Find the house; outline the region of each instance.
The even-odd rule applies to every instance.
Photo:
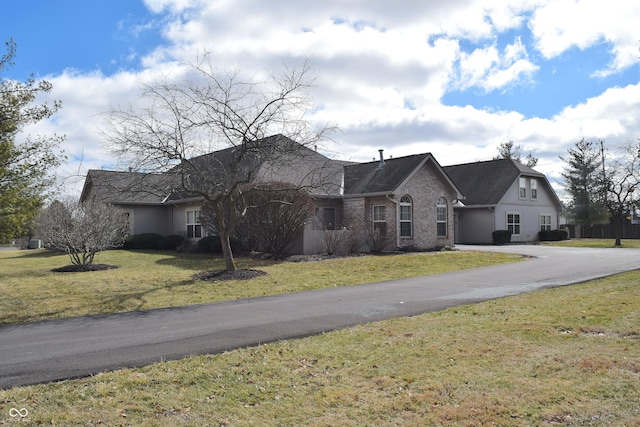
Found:
[[[317,198],[318,208],[317,220],[322,225],[305,229],[305,242],[304,253],[322,252],[322,236],[326,229],[352,228],[362,226],[365,230],[365,234],[376,234],[384,237],[383,250],[409,249],[424,250],[453,245],[453,205],[462,195],[433,156],[429,153],[389,159],[384,159],[383,150],[379,150],[379,160],[363,163],[344,164],[342,171],[344,184],[339,197],[327,197]]]
[[[345,233],[347,228],[361,228],[384,243],[380,250],[408,248],[421,250],[450,245],[454,243],[454,203],[463,195],[433,156],[429,153],[384,160],[382,149],[379,160],[365,163],[354,163],[332,160],[281,135],[275,135],[255,142],[255,147],[291,147],[277,156],[265,157],[267,161],[259,161],[263,148],[246,157],[233,168],[228,167],[237,154],[237,148],[225,149],[189,160],[189,166],[217,176],[222,186],[231,173],[234,179],[243,182],[286,182],[305,189],[313,198],[316,204],[316,218],[308,222],[291,249],[292,253],[318,253],[324,251],[323,242],[327,232],[336,234]],[[131,234],[156,233],[163,235],[178,234],[194,240],[206,236],[198,217],[204,200],[193,192],[185,191],[182,183],[197,179],[198,174],[178,176],[172,171],[160,174],[116,171],[90,170],[87,175],[80,200],[93,198],[120,206],[130,218]],[[371,245],[363,240],[360,249],[371,249]]]
[[[544,230],[554,230],[559,228],[562,204],[544,174],[511,159],[494,160],[449,166],[442,168],[466,197],[454,206],[455,218],[455,244],[492,243],[492,232],[496,230],[508,230],[512,233],[511,242],[526,242],[538,240],[538,232]]]

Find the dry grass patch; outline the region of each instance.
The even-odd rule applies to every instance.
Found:
[[[77,273],[53,273],[52,269],[68,264],[68,256],[47,251],[22,251],[0,252],[0,324],[27,322],[56,318],[151,309],[263,296],[338,286],[344,286],[406,277],[417,276],[522,260],[518,255],[476,252],[444,252],[346,258],[304,263],[294,263],[238,259],[238,268],[263,270],[267,275],[246,281],[207,282],[193,280],[194,274],[207,270],[219,270],[224,268],[223,260],[209,256],[164,252],[118,251],[103,252],[96,257],[96,263],[120,266],[111,270]]]
[[[136,369],[104,373],[91,378],[0,391],[0,423],[10,421],[6,415],[11,407],[28,409],[32,424],[169,426],[184,425],[246,426],[251,425],[284,426],[385,426],[408,425],[459,426],[624,426],[640,424],[640,347],[639,339],[640,301],[640,272],[631,272],[587,283],[545,290],[419,316],[374,323],[317,336],[234,351],[218,355],[195,357]]]

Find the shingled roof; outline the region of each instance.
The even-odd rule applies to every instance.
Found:
[[[99,170],[93,169],[88,171],[80,201],[84,201],[90,197],[94,197],[98,200],[111,203],[161,204],[169,194],[171,186],[169,180],[170,177],[166,174],[154,174],[119,171]]]
[[[499,159],[487,161],[448,166],[443,167],[443,169],[465,196],[464,205],[494,205],[498,204],[511,186],[520,175],[524,175],[545,178],[544,175],[512,159]]]
[[[429,159],[438,164],[430,153],[425,153],[403,157],[386,159],[384,161],[384,166],[380,168],[381,162],[377,161],[347,165],[344,168],[344,195],[373,194],[391,192],[395,190],[424,162]]]

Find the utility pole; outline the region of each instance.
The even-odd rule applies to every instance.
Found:
[[[605,158],[604,145],[604,140],[600,139],[601,151],[602,170],[603,180],[603,200],[604,204],[605,212],[608,212],[608,184],[606,178]],[[603,223],[602,234],[603,239],[604,237],[604,227],[606,224],[607,218],[606,220],[606,216]]]

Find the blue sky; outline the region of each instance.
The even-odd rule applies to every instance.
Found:
[[[66,0],[58,1],[22,0],[3,3],[3,13],[0,19],[0,32],[4,41],[11,37],[18,43],[18,52],[14,67],[2,76],[12,78],[23,79],[31,73],[42,76],[59,74],[69,68],[85,72],[98,69],[107,74],[112,74],[122,68],[138,68],[140,57],[150,53],[163,41],[161,34],[161,18],[151,13],[142,2],[134,0]]]
[[[31,133],[67,134],[65,148],[70,160],[58,171],[62,182],[74,192],[88,168],[115,167],[100,133],[100,115],[114,105],[126,105],[134,99],[141,84],[179,71],[175,64],[191,64],[204,49],[212,52],[220,68],[238,67],[249,75],[274,71],[309,57],[317,78],[313,121],[335,123],[340,130],[324,150],[339,158],[369,161],[381,148],[394,157],[430,151],[444,165],[493,158],[500,143],[510,140],[521,146],[524,155],[530,153],[540,158],[538,170],[547,174],[557,190],[566,150],[580,139],[605,139],[611,147],[640,137],[640,70],[638,63],[640,42],[635,23],[640,22],[640,8],[622,0],[457,0],[439,1],[403,0],[393,3],[382,0],[327,1],[297,0],[215,0],[23,0],[5,2],[0,20],[0,40],[15,39],[18,49],[14,67],[4,71],[0,77],[22,80],[32,73],[53,83],[52,99],[62,99],[63,109],[53,119],[29,129]]]

